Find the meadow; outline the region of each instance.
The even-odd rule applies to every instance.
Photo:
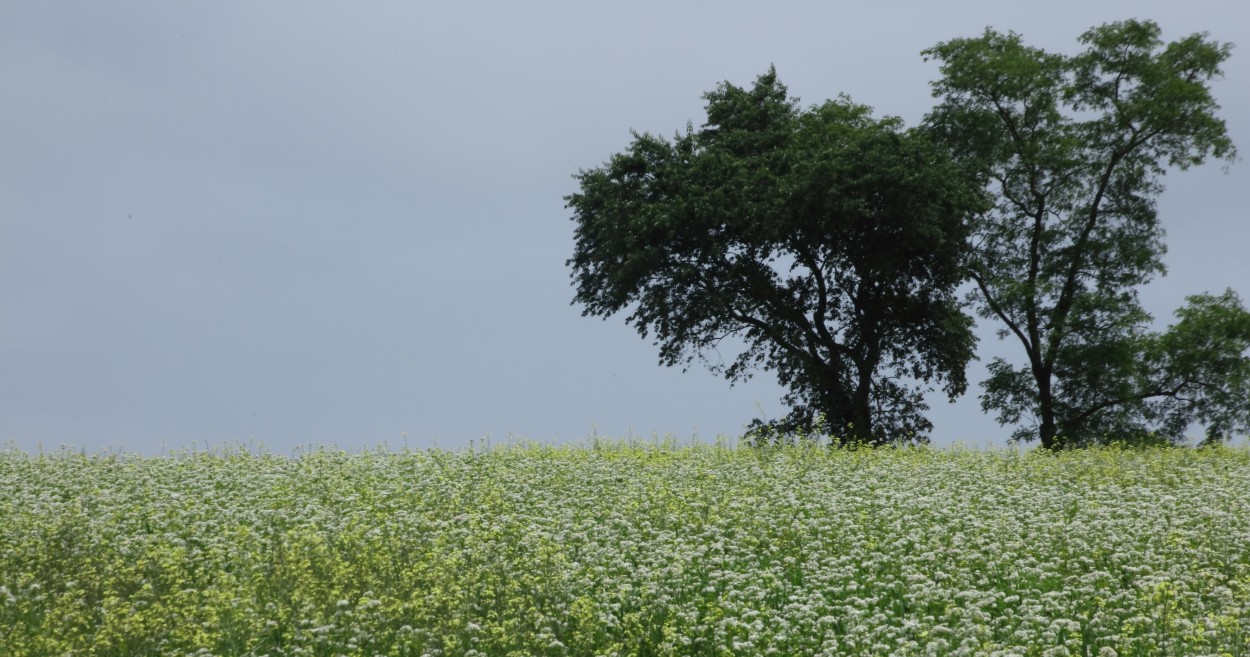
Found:
[[[1063,453],[960,449],[835,450],[809,446],[766,449],[601,442],[575,447],[513,446],[458,451],[309,451],[293,457],[252,452],[243,447],[162,457],[0,450],[0,654],[8,656],[220,656],[821,655],[1250,655],[1250,450],[1242,448],[1074,451]]]

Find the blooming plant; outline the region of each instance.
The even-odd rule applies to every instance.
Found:
[[[0,451],[0,655],[334,656],[685,655],[1250,655],[1250,450],[1230,448],[1040,452],[917,449],[841,450],[802,445],[767,449],[598,442],[580,447],[512,446],[480,451],[341,452],[323,449],[292,458],[238,449],[160,457]]]

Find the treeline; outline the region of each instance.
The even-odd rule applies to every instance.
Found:
[[[705,94],[707,123],[667,138],[635,133],[628,149],[576,175],[580,190],[566,198],[575,223],[575,255],[568,261],[583,314],[604,317],[621,312],[642,337],[655,339],[661,364],[687,366],[697,359],[732,381],[762,369],[774,371],[787,393],[788,416],[771,422],[755,421],[747,434],[758,441],[819,433],[837,442],[875,445],[928,441],[925,393],[938,387],[952,399],[967,391],[966,368],[976,349],[971,312],[998,325],[998,336],[1020,345],[1020,361],[992,360],[981,398],[982,408],[1015,429],[1012,437],[1057,449],[1105,442],[1182,441],[1193,422],[1204,424],[1208,443],[1250,430],[1250,315],[1234,292],[1192,295],[1169,328],[1158,333],[1138,300],[1137,288],[1163,272],[1164,232],[1155,207],[1165,171],[1237,156],[1210,89],[1232,47],[1198,34],[1165,44],[1153,22],[1132,20],[1098,26],[1079,37],[1084,49],[1072,57],[1027,46],[1018,34],[986,30],[981,36],[942,42],[922,53],[940,64],[940,78],[931,84],[937,103],[918,126],[907,128],[898,117],[879,118],[846,96],[801,108],[771,68],[748,89],[725,83]],[[728,363],[704,357],[729,337],[745,347]]]

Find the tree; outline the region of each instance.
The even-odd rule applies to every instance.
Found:
[[[1163,232],[1155,207],[1166,167],[1188,168],[1210,157],[1233,159],[1236,154],[1209,88],[1232,48],[1197,34],[1163,45],[1157,24],[1131,20],[1092,28],[1079,39],[1087,49],[1070,57],[1027,47],[1018,34],[986,30],[982,37],[942,42],[922,54],[940,61],[942,77],[932,86],[941,103],[925,118],[924,127],[992,194],[994,208],[972,222],[969,263],[979,315],[1000,322],[999,338],[1015,337],[1028,359],[1022,367],[995,358],[984,386],[983,409],[997,411],[1002,424],[1016,424],[1031,415],[1035,427],[1020,427],[1013,436],[1025,440],[1039,438],[1046,449],[1104,438],[1123,440],[1158,429],[1175,440],[1189,420],[1215,419],[1217,433],[1246,422],[1244,383],[1216,376],[1218,362],[1246,370],[1243,310],[1234,296],[1194,298],[1174,331],[1159,336],[1146,332],[1151,318],[1139,304],[1136,288],[1163,272]],[[1206,351],[1200,343],[1208,338],[1229,347],[1241,339],[1242,351]],[[1212,312],[1242,318],[1221,323],[1207,320]],[[1191,327],[1217,332],[1198,339]],[[1202,388],[1201,403],[1189,394]]]
[[[707,122],[698,132],[690,126],[670,140],[635,132],[630,147],[599,167],[577,173],[580,191],[565,198],[575,220],[575,253],[569,262],[583,315],[606,317],[631,308],[627,320],[644,338],[653,333],[662,365],[688,364],[697,358],[731,381],[747,378],[757,367],[775,371],[786,393],[791,415],[774,426],[803,432],[819,425],[840,440],[872,444],[924,439],[931,425],[924,417],[923,386],[939,384],[952,398],[966,389],[964,370],[975,342],[954,291],[961,279],[965,218],[980,202],[980,192],[964,184],[956,165],[921,134],[904,129],[898,119],[873,119],[870,109],[844,98],[801,110],[771,69],[748,90],[725,83],[705,95]],[[729,363],[709,357],[732,336],[744,347]]]

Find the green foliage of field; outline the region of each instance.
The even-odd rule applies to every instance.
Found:
[[[772,449],[599,443],[576,448],[508,447],[485,451],[313,452],[294,458],[232,450],[165,457],[0,452],[0,655],[432,655],[1250,655],[1250,451],[1242,449],[1040,452],[910,449],[845,451],[798,447]]]

